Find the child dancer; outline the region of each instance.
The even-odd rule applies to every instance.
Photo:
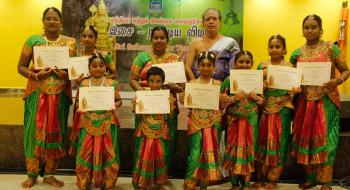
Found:
[[[246,93],[242,91],[236,94],[232,95],[229,94],[230,84],[229,78],[226,78],[221,87],[221,91],[228,93],[230,101],[225,113],[224,117],[228,127],[227,132],[226,149],[223,162],[223,168],[228,170],[232,186],[232,189],[239,189],[241,184],[244,190],[250,189],[250,185],[251,173],[254,172],[254,161],[255,149],[257,137],[258,123],[257,104],[263,104],[263,99],[254,92]],[[251,69],[253,65],[253,55],[248,51],[241,51],[235,56],[234,69]]]
[[[168,181],[168,156],[170,145],[170,134],[169,123],[175,108],[174,103],[176,103],[174,98],[171,95],[170,100],[170,114],[143,114],[135,115],[138,117],[136,121],[138,121],[135,132],[135,152],[132,182],[135,188],[148,189],[155,185],[156,185],[158,189],[165,189],[164,186]],[[148,71],[146,77],[150,90],[161,90],[163,84],[165,79],[165,74],[163,70],[157,67],[151,67]],[[136,103],[136,99],[133,99],[132,102],[135,110]]]
[[[290,62],[294,64],[298,62],[317,62],[322,65],[325,62],[331,62],[332,66],[331,73],[331,79],[321,86],[302,86],[301,96],[297,97],[295,118],[293,122],[292,155],[297,159],[297,163],[304,164],[307,176],[307,182],[299,185],[300,189],[308,189],[315,185],[316,181],[322,183],[321,190],[327,190],[331,189],[330,183],[332,182],[333,166],[338,141],[340,112],[340,103],[339,92],[337,86],[347,80],[350,74],[348,67],[339,47],[335,43],[324,41],[321,38],[323,31],[321,18],[316,15],[309,15],[304,18],[302,26],[303,34],[306,40],[306,44],[295,50],[292,54]],[[336,77],[335,68],[339,71],[340,75]]]
[[[96,45],[97,40],[98,36],[98,32],[96,31],[95,27],[90,25],[91,26],[84,26],[81,30],[81,36],[80,40],[82,45],[82,52],[78,52],[82,55],[77,55],[80,56],[90,56],[95,53],[97,52]],[[112,55],[108,52],[103,52],[99,51],[104,57],[105,59],[107,78],[112,79],[116,79],[116,68],[115,64],[112,59]]]
[[[264,185],[265,178],[267,178],[268,182],[264,187],[266,189],[275,189],[280,176],[282,172],[285,159],[287,146],[289,141],[290,131],[290,126],[292,118],[292,112],[293,106],[291,97],[296,93],[296,88],[290,91],[277,89],[267,88],[264,93],[266,102],[264,107],[259,129],[256,154],[257,166],[257,182],[253,184],[253,187],[257,189]],[[268,80],[266,80],[267,70],[268,65],[276,65],[293,67],[293,65],[283,60],[286,53],[286,41],[284,37],[278,34],[270,37],[268,44],[268,51],[271,58],[268,60],[258,65],[258,69],[264,71],[265,84],[269,85]]]
[[[88,111],[78,110],[75,116],[72,129],[71,144],[69,152],[72,156],[76,154],[76,162],[77,184],[81,190],[90,189],[90,186],[93,180],[95,187],[99,187],[105,189],[113,189],[117,180],[119,168],[119,151],[117,142],[118,140],[118,130],[119,123],[114,110],[102,111]],[[82,81],[81,83],[81,87],[101,86],[113,86],[115,90],[115,106],[116,108],[121,106],[122,102],[114,80],[106,78],[105,74],[106,70],[106,66],[104,58],[101,53],[94,53],[89,60],[89,69],[91,77]]]
[[[221,131],[221,110],[192,109],[189,116],[188,125],[189,145],[190,150],[188,157],[186,172],[184,183],[185,189],[195,189],[197,182],[201,187],[201,189],[206,189],[208,182],[220,180],[221,176],[219,168],[219,143]],[[192,83],[200,83],[205,84],[220,85],[219,81],[213,79],[212,76],[215,66],[215,54],[212,52],[200,52],[198,59],[199,63],[198,67],[200,74],[200,78],[189,81]]]

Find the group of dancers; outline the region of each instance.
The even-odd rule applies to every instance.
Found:
[[[331,189],[333,166],[339,133],[340,101],[337,86],[343,83],[350,75],[349,70],[337,44],[320,39],[323,31],[321,18],[316,15],[309,15],[303,20],[302,31],[307,43],[293,51],[290,61],[286,60],[286,39],[281,35],[272,35],[268,41],[269,60],[259,63],[257,69],[264,71],[264,93],[246,92],[230,93],[229,69],[253,69],[253,54],[246,50],[238,51],[238,45],[233,39],[219,34],[221,15],[217,9],[210,8],[203,13],[203,25],[207,35],[199,39],[192,41],[189,52],[184,60],[189,83],[211,84],[220,86],[220,110],[189,109],[188,122],[189,150],[183,189],[195,189],[197,185],[204,190],[210,184],[223,179],[223,173],[227,170],[233,189],[248,189],[257,188],[275,189],[282,173],[288,146],[292,147],[291,155],[296,158],[297,163],[305,165],[306,182],[299,185],[300,189],[308,189],[321,182],[321,190]],[[63,22],[59,9],[52,7],[45,10],[43,16],[44,34],[30,36],[23,47],[18,66],[18,72],[28,79],[25,95],[24,144],[28,178],[21,186],[28,189],[36,183],[39,175],[44,176],[43,182],[60,188],[64,183],[53,176],[58,168],[59,159],[65,156],[64,144],[66,137],[68,112],[71,102],[71,83],[66,70],[55,68],[48,68],[37,70],[30,66],[34,46],[69,46],[70,56],[75,56],[75,39],[59,34]],[[169,38],[167,29],[161,25],[153,28],[151,35],[152,50],[139,53],[133,63],[130,74],[129,83],[134,90],[153,90],[170,89],[170,114],[135,114],[135,128],[134,141],[135,146],[132,182],[136,190],[153,188],[164,189],[168,181],[168,172],[174,150],[179,111],[178,103],[183,101],[184,84],[163,84],[166,77],[163,70],[151,64],[176,62],[182,59],[178,55],[168,52],[167,45]],[[76,157],[77,186],[81,189],[89,189],[92,185],[104,189],[112,189],[116,185],[120,163],[120,153],[118,147],[118,131],[119,123],[114,109],[102,111],[83,111],[76,106],[68,153]],[[267,67],[273,65],[296,67],[297,62],[332,62],[331,80],[320,86],[306,86],[296,87],[291,90],[283,90],[268,88]],[[122,109],[122,100],[117,89],[115,78],[115,68],[111,64],[110,54],[95,50],[95,45],[98,34],[93,27],[87,26],[82,29],[81,42],[85,45],[84,54],[89,56],[89,66],[90,76],[75,81],[81,87],[104,86],[115,87],[115,109]],[[229,51],[224,47],[237,45],[237,51]],[[256,176],[256,183],[250,184],[253,172]],[[220,151],[220,141],[225,143],[225,149]],[[132,101],[134,109],[136,105],[135,97]],[[340,72],[336,76],[336,69]]]

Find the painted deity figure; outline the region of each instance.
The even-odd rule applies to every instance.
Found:
[[[115,52],[114,45],[116,41],[115,38],[110,38],[108,32],[109,34],[110,20],[108,14],[107,8],[105,4],[104,0],[100,0],[97,9],[95,5],[90,6],[89,11],[91,12],[92,16],[87,19],[85,23],[85,26],[94,26],[98,32],[98,36],[96,42],[96,46],[99,51],[111,52],[112,56],[112,60],[115,60]]]

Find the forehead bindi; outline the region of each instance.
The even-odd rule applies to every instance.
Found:
[[[204,59],[200,62],[199,66],[211,66],[214,64],[207,59]]]
[[[272,39],[270,42],[270,46],[274,46],[272,45],[276,46],[280,46],[283,44],[279,41],[281,40],[276,39]]]
[[[50,9],[45,15],[45,18],[59,18],[59,17],[58,13],[53,10]]]
[[[251,62],[251,60],[249,56],[248,55],[244,55],[240,57],[238,61],[241,62]]]
[[[99,67],[105,66],[103,62],[99,59],[95,59],[91,64],[93,66],[101,66]]]
[[[83,33],[84,36],[94,36],[94,34],[92,30],[84,30]]]
[[[165,38],[165,34],[162,30],[158,30],[154,32],[154,34],[153,38],[161,38],[159,37],[164,38]]]
[[[158,75],[151,75],[149,78],[150,81],[160,81],[163,79]]]
[[[206,13],[204,18],[206,19],[210,18],[214,18],[219,19],[219,15],[217,11],[211,10]]]
[[[304,26],[308,25],[309,26],[318,26],[318,24],[316,20],[312,18],[310,18],[306,20],[304,24]]]

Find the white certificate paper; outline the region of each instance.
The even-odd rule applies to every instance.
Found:
[[[153,67],[157,67],[162,68],[165,74],[165,80],[164,84],[173,83],[185,83],[186,81],[186,77],[185,73],[184,64],[183,62],[174,62],[172,63],[155,64],[151,66]]]
[[[280,89],[286,90],[290,90],[294,87],[300,87],[301,81],[302,72],[300,68],[295,68],[287,66],[269,65],[267,71],[267,79],[269,83],[269,88]]]
[[[136,91],[136,105],[135,110],[136,114],[169,114],[170,112],[170,100],[169,102],[170,95],[170,91],[168,90],[149,90],[145,91]]]
[[[330,62],[298,62],[297,64],[297,68],[301,68],[302,70],[302,78],[301,85],[305,85],[322,86],[322,85],[330,80],[331,72],[331,67],[332,63]]]
[[[56,66],[60,69],[66,69],[68,68],[69,54],[69,48],[66,46],[62,47],[46,46],[34,46],[33,50],[34,52],[34,68],[37,69],[42,69],[46,67],[54,68]]]
[[[219,108],[219,102],[220,86],[216,85],[207,84],[191,83],[186,83],[185,89],[184,106],[184,107],[189,108],[207,109],[212,110],[218,110]]]
[[[252,92],[254,92],[258,94],[263,94],[263,71],[261,70],[246,70],[236,69],[234,70],[230,70],[230,93],[232,94],[240,92],[238,91],[243,91],[247,93]]]
[[[81,74],[85,74],[82,76],[87,77],[89,74],[88,61],[88,57],[84,56],[85,57],[77,57],[69,58],[68,68],[69,80],[73,80],[79,78]]]
[[[97,87],[80,87],[79,90],[79,109],[86,111],[108,110],[115,109],[115,105],[114,99],[115,101],[114,92],[114,87],[111,87],[99,86]]]

